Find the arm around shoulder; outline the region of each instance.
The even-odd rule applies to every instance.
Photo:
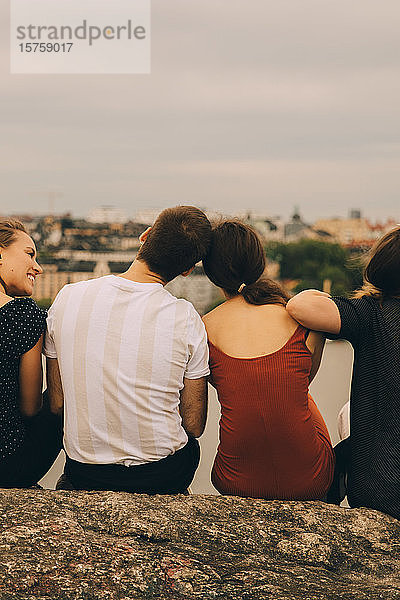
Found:
[[[301,292],[289,300],[286,306],[286,309],[290,316],[306,328],[329,333],[338,334],[341,328],[341,319],[338,307],[328,294],[315,290],[306,290]]]

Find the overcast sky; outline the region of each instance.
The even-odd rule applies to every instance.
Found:
[[[400,0],[152,0],[152,74],[144,75],[9,75],[8,0],[0,0],[0,146],[0,212],[48,212],[49,196],[56,193],[55,212],[70,210],[76,215],[85,215],[95,206],[110,204],[123,208],[129,216],[141,209],[186,203],[226,211],[244,208],[287,217],[296,205],[307,220],[330,215],[346,216],[349,208],[359,208],[370,218],[400,217]]]

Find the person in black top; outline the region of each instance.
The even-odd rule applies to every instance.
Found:
[[[350,402],[350,437],[346,443],[349,451],[343,454],[347,459],[347,496],[351,507],[365,506],[379,510],[400,519],[400,227],[398,226],[380,239],[372,249],[364,273],[364,286],[350,298],[331,297],[327,294],[314,290],[307,290],[294,297],[288,302],[287,309],[293,318],[306,327],[324,332],[332,339],[342,338],[348,340],[354,348],[354,360]]]
[[[60,419],[50,413],[48,406],[43,405],[42,388],[42,367],[41,352],[43,337],[46,325],[46,312],[38,307],[34,301],[29,297],[32,293],[36,276],[43,272],[37,261],[35,245],[22,224],[15,220],[0,220],[0,487],[31,487],[48,471],[62,447],[62,429]]]

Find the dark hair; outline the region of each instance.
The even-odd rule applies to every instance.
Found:
[[[240,292],[248,304],[260,305],[269,304],[286,304],[288,297],[278,284],[264,276],[266,261],[264,250],[260,238],[253,228],[236,220],[228,220],[214,226],[209,252],[203,260],[204,271],[210,280],[216,285],[221,288],[230,296],[238,295],[241,284],[245,284]]]
[[[23,231],[21,232],[27,233],[27,232],[23,224],[19,221],[15,219],[0,219],[0,248],[5,248],[9,246],[15,239],[18,231]]]
[[[209,247],[211,236],[211,225],[206,215],[198,208],[191,206],[178,206],[171,208],[167,208],[158,216],[138,254],[137,259],[145,262],[151,270],[161,276],[165,282],[170,281],[180,274],[191,268],[204,257]]]
[[[397,226],[377,241],[367,256],[367,263],[364,270],[364,283],[361,289],[355,292],[354,297],[358,298],[367,295],[376,297],[380,299],[392,296],[400,296],[400,226]]]

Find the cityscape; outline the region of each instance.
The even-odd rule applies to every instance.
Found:
[[[305,222],[299,208],[295,207],[289,220],[252,211],[241,211],[229,216],[239,219],[253,226],[262,238],[268,258],[266,275],[281,282],[289,292],[296,292],[307,287],[316,287],[339,294],[348,293],[360,284],[362,264],[358,259],[373,245],[374,241],[397,224],[393,218],[374,222],[364,217],[360,209],[351,209],[347,218],[337,217],[319,219],[312,223]],[[111,274],[119,274],[125,271],[137,254],[140,233],[153,223],[159,210],[139,210],[134,217],[128,219],[120,208],[112,206],[102,206],[91,211],[86,218],[75,218],[71,213],[42,215],[22,214],[14,216],[22,220],[37,246],[39,260],[43,268],[43,273],[36,281],[34,295],[35,300],[44,307],[48,307],[62,287],[67,284]],[[220,292],[205,276],[201,265],[197,265],[190,278],[179,277],[168,284],[167,288],[173,295],[190,300],[201,315],[221,301]],[[211,221],[227,217],[214,211],[206,211]]]
[[[301,0],[236,0],[232,2],[169,0],[14,0],[0,2],[0,149],[0,219],[19,219],[36,244],[37,257],[23,235],[1,227],[0,491],[1,527],[0,600],[251,599],[400,600],[400,367],[400,166],[400,0]],[[207,277],[200,261],[187,277],[178,276],[161,288],[166,271],[154,257],[160,254],[174,268],[183,245],[159,242],[152,260],[134,263],[125,280],[121,278],[141,251],[139,238],[165,208],[188,204],[204,211],[212,223],[235,218],[257,230],[266,255],[265,276],[280,285],[251,285],[264,269],[261,249],[250,233],[236,244],[252,258],[236,261],[235,234],[223,241],[209,262],[219,282],[233,292],[229,299]],[[125,24],[145,29],[146,39],[124,39]],[[146,46],[146,64],[140,68],[140,47]],[[203,245],[207,223],[199,231],[198,248]]]

